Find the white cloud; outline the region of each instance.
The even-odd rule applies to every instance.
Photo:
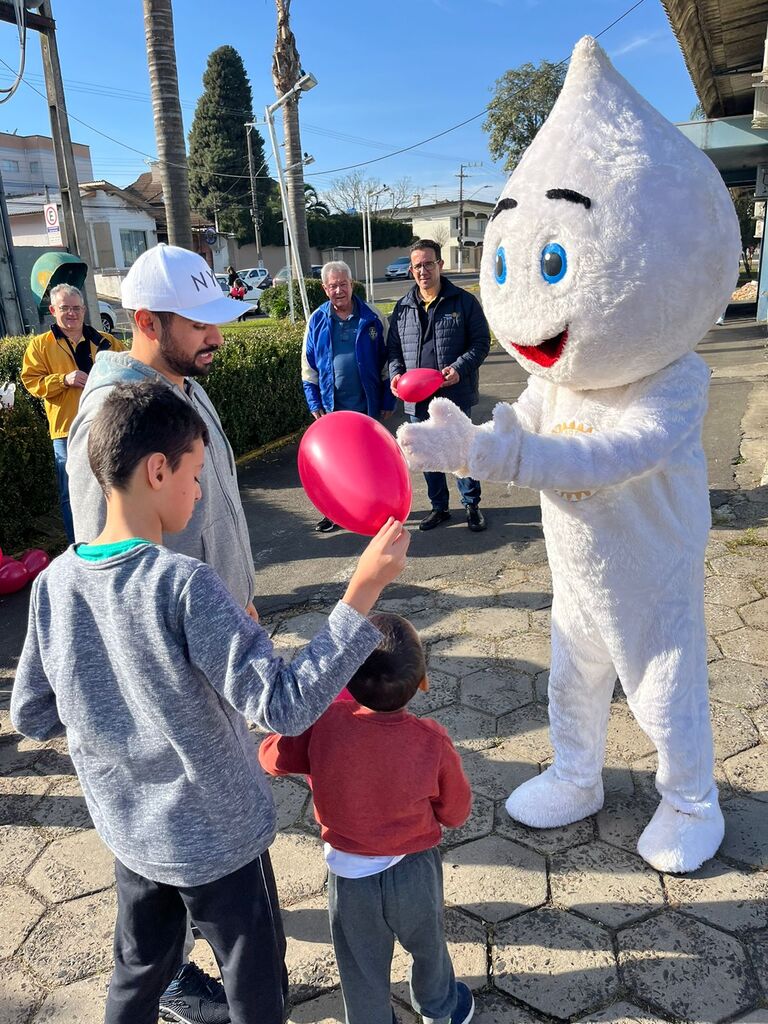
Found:
[[[642,35],[637,35],[622,46],[610,51],[609,56],[614,60],[631,52],[649,45],[666,37],[666,32],[658,31],[653,33]]]

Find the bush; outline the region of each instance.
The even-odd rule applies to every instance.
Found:
[[[278,319],[288,318],[289,313],[288,284],[284,283],[262,290],[259,307],[269,316]],[[321,280],[314,278],[305,278],[306,287],[310,313],[314,311],[327,301],[327,297],[323,289]],[[294,278],[292,282],[294,297],[294,304],[297,317],[303,318],[303,311],[298,283]],[[353,282],[353,293],[364,300],[365,296],[364,286],[359,282]]]
[[[35,401],[23,389],[17,388],[13,409],[0,409],[0,544],[9,553],[20,548],[31,534],[35,518],[57,509],[57,491],[51,442],[45,422],[34,408]]]

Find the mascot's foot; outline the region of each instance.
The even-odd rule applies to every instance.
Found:
[[[637,850],[641,857],[657,870],[669,873],[685,873],[694,871],[715,854],[721,843],[724,835],[724,820],[716,799],[707,809],[704,816],[679,811],[663,798],[651,820],[638,840]]]
[[[595,786],[584,788],[559,778],[551,766],[544,773],[522,784],[508,798],[505,805],[508,814],[514,819],[528,826],[538,828],[552,828],[567,825],[589,816],[600,810],[605,799],[601,780]]]

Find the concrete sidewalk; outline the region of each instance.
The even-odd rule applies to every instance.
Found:
[[[512,823],[502,808],[509,791],[549,763],[546,698],[551,588],[535,494],[496,487],[483,489],[490,527],[486,534],[471,535],[456,512],[453,525],[413,537],[408,570],[379,605],[411,617],[428,646],[431,687],[412,707],[444,723],[460,750],[476,796],[468,825],[447,834],[443,843],[448,930],[456,971],[476,991],[478,1024],[550,1022],[768,1022],[768,485],[760,483],[768,455],[768,379],[763,330],[752,324],[732,324],[710,333],[700,349],[714,371],[706,436],[714,522],[707,557],[707,603],[711,689],[718,779],[728,831],[718,857],[692,877],[667,876],[650,869],[635,853],[637,837],[654,810],[655,753],[617,692],[611,718],[605,771],[606,805],[596,817],[562,829],[536,831]],[[7,708],[27,610],[23,594],[0,603],[0,1023],[100,1022],[110,967],[114,901],[112,861],[92,830],[64,743],[33,744],[11,733]],[[311,637],[339,595],[363,541],[348,534],[315,535],[310,528],[317,516],[297,486],[294,450],[287,447],[246,467],[241,483],[257,565],[257,604],[278,648],[290,654]],[[307,786],[300,779],[275,782],[281,829],[272,853],[285,914],[294,1024],[344,1020],[326,917],[322,852]],[[517,397],[525,377],[497,348],[482,371],[483,401],[475,420],[487,419],[494,401]],[[398,1020],[416,1024],[407,997],[407,957],[398,950],[392,972]],[[415,479],[415,520],[427,509],[423,483]],[[215,972],[207,945],[198,941],[194,958]]]

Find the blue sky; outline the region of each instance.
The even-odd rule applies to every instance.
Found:
[[[293,0],[292,25],[304,67],[317,77],[319,85],[301,100],[302,144],[316,159],[307,176],[321,192],[346,171],[322,173],[384,156],[389,150],[414,144],[479,113],[489,101],[495,79],[520,63],[564,59],[582,34],[598,34],[633,5],[632,0],[370,0]],[[73,140],[90,144],[95,176],[125,185],[146,169],[146,157],[156,153],[140,0],[52,0]],[[177,60],[185,130],[189,132],[209,52],[228,43],[240,52],[251,80],[256,114],[275,99],[271,78],[271,56],[275,33],[274,0],[246,0],[214,4],[200,0],[174,0]],[[671,121],[687,120],[696,98],[677,43],[658,0],[645,0],[599,39],[621,73]],[[481,118],[416,150],[372,163],[360,171],[386,183],[408,175],[427,200],[457,195],[459,163],[483,161],[464,186],[467,195],[486,185],[477,198],[494,199],[506,175],[489,157]],[[9,102],[0,106],[0,130],[31,134],[51,134],[45,99],[23,84]],[[29,35],[25,79],[44,93],[38,37]],[[15,27],[0,23],[0,58],[15,69],[19,57]],[[75,116],[119,141],[110,141],[75,120]],[[12,74],[0,64],[0,85],[8,86]]]

